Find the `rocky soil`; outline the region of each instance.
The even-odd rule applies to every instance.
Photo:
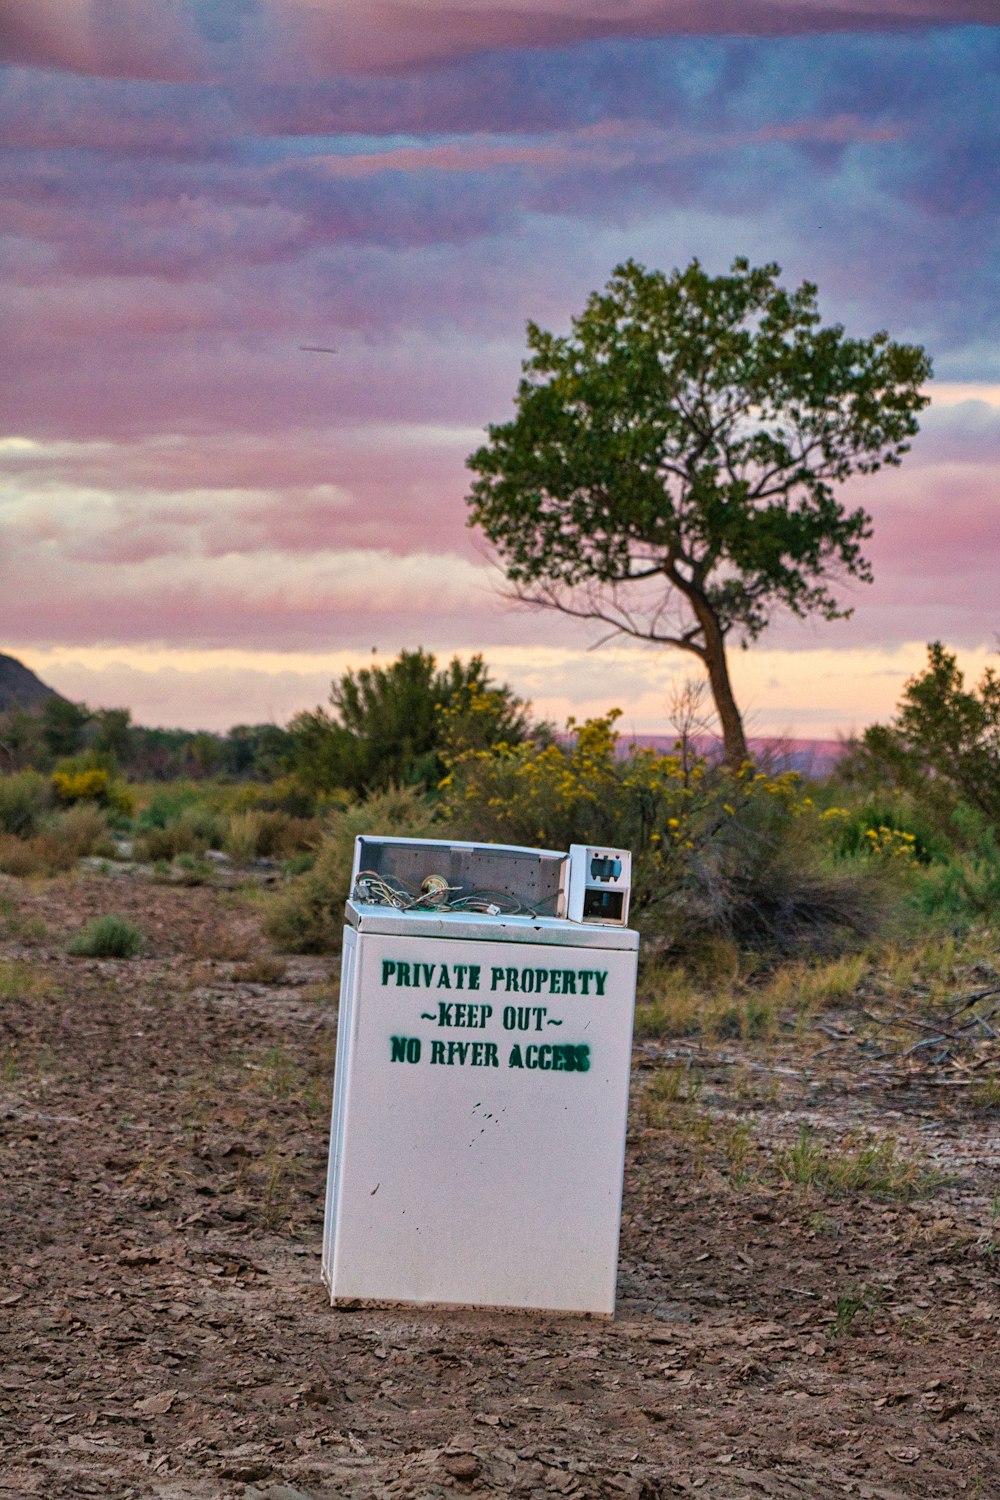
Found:
[[[707,1047],[645,1041],[636,1048],[617,1317],[612,1324],[558,1316],[410,1309],[331,1311],[318,1276],[336,1009],[336,963],[271,955],[259,932],[259,892],[170,887],[91,872],[49,883],[1,882],[0,914],[0,1496],[378,1500],[473,1495],[654,1500],[689,1494],[719,1500],[1000,1496],[1000,1335],[997,1110],[971,1106],[969,1091],[873,1070],[851,1025]],[[831,1149],[859,1128],[917,1163],[913,1201],[792,1182],[783,1168],[805,1122]],[[128,962],[69,958],[65,942],[87,917],[110,910],[134,920],[149,936],[145,956]]]

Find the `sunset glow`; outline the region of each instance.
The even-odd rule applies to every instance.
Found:
[[[715,274],[739,255],[780,262],[785,282],[816,281],[825,320],[924,344],[935,361],[932,401],[903,467],[851,482],[845,498],[872,511],[874,584],[843,595],[854,615],[834,624],[781,620],[732,666],[751,733],[829,737],[888,715],[931,638],[945,640],[975,676],[998,646],[1000,307],[996,295],[1000,193],[1000,28],[989,0],[750,0],[736,9],[720,0],[522,0],[499,11],[484,0],[340,4],[303,0],[171,5],[135,0],[114,7],[36,0],[0,33],[4,395],[0,415],[0,643],[62,692],[100,706],[129,705],[140,722],[215,728],[290,715],[325,698],[332,675],[420,644],[442,656],[482,652],[494,671],[553,719],[620,706],[629,729],[666,732],[670,691],[694,664],[637,646],[589,647],[582,625],[513,608],[480,538],[466,527],[467,455],[511,410],[528,318],[559,330],[626,256],[668,270],[696,256]]]

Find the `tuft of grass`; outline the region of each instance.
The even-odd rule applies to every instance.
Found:
[[[303,1000],[309,1001],[321,1008],[329,1008],[337,1006],[339,999],[338,987],[334,983],[317,982],[303,987],[301,991],[301,996]]]
[[[20,910],[16,902],[11,897],[0,897],[0,934],[15,941],[30,942],[43,940],[47,935],[47,925],[41,917],[27,915]]]
[[[970,1091],[971,1100],[975,1108],[984,1109],[1000,1109],[1000,1075],[995,1074],[975,1084]]]
[[[68,952],[74,956],[130,959],[140,955],[145,945],[145,938],[140,929],[120,916],[108,914],[91,921],[74,937],[68,946]]]
[[[231,977],[235,982],[265,985],[279,984],[287,977],[287,965],[284,960],[267,954],[263,954],[233,968]]]
[[[50,829],[31,838],[22,839],[12,835],[0,834],[0,872],[19,878],[45,877],[66,872],[74,866],[78,857],[75,846]]]
[[[799,1017],[806,1018],[823,1009],[851,1003],[855,999],[857,989],[868,968],[868,961],[864,955],[846,955],[821,964],[809,965],[800,963],[790,964],[777,971],[763,993],[772,1006],[778,1009],[793,1009]]]
[[[212,867],[206,860],[189,853],[182,853],[177,856],[175,863],[175,872],[172,877],[175,883],[187,887],[199,886],[211,883],[213,874]]]
[[[830,1336],[836,1339],[850,1334],[855,1318],[862,1313],[870,1313],[875,1310],[878,1300],[877,1293],[862,1285],[856,1288],[848,1288],[839,1295],[833,1322],[830,1331]]]
[[[46,975],[34,969],[28,964],[18,961],[12,962],[0,962],[0,1000],[18,1000],[47,994],[52,988],[51,982]]]
[[[701,1120],[696,1108],[703,1086],[701,1075],[684,1064],[672,1064],[657,1070],[644,1091],[640,1108],[644,1124],[654,1129],[671,1129],[683,1135],[701,1135],[701,1125],[707,1126],[709,1122]]]
[[[921,1158],[908,1158],[899,1154],[896,1141],[891,1137],[865,1139],[859,1142],[850,1137],[838,1147],[827,1147],[815,1137],[808,1126],[803,1126],[796,1144],[778,1153],[777,1162],[779,1172],[788,1181],[831,1194],[863,1193],[878,1198],[905,1201],[932,1193],[947,1181],[943,1174],[925,1166]]]
[[[702,1028],[702,997],[693,990],[691,976],[677,966],[662,967],[653,965],[644,975],[640,987],[640,994],[635,1013],[635,1032],[639,1036],[684,1037],[698,1034]]]
[[[265,1160],[266,1172],[260,1210],[260,1217],[263,1227],[272,1231],[278,1230],[289,1219],[290,1213],[288,1201],[286,1177],[286,1164],[279,1156],[270,1153]]]
[[[705,1014],[705,1032],[717,1039],[736,1039],[751,1040],[764,1039],[773,1035],[776,1028],[775,1006],[766,994],[752,990],[742,993],[737,992],[721,996],[711,1002]]]
[[[751,1160],[757,1148],[757,1143],[752,1131],[746,1124],[740,1124],[731,1128],[723,1142],[723,1147],[733,1182],[741,1185],[747,1182],[752,1175],[750,1169]]]

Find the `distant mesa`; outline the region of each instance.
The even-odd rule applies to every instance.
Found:
[[[42,682],[38,676],[17,659],[9,655],[0,653],[0,712],[18,708],[29,711],[41,709],[48,700],[63,697]]]
[[[846,737],[838,740],[778,737],[774,738],[758,737],[747,740],[751,755],[758,757],[773,771],[796,771],[805,776],[821,778],[830,775],[848,748]],[[660,755],[674,754],[678,735],[622,734],[618,742],[619,754],[625,755],[634,749],[649,749]],[[691,740],[696,753],[715,759],[721,756],[722,740],[709,735],[694,735]]]

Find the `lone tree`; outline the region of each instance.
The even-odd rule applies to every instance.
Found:
[[[472,484],[470,524],[478,523],[497,550],[519,600],[610,627],[603,640],[621,634],[678,648],[697,657],[707,673],[730,766],[738,767],[747,755],[745,731],[730,682],[725,645],[734,630],[744,645],[757,638],[782,604],[799,616],[845,617],[827,582],[846,575],[872,580],[861,546],[872,530],[864,509],[847,510],[833,490],[851,475],[899,463],[928,398],[920,392],[932,369],[922,347],[891,342],[883,331],[866,340],[847,338],[842,326],[820,327],[816,287],[806,281],[793,293],[778,285],[779,267],[736,260],[728,276],[710,277],[696,260],[667,276],[630,261],[616,268],[604,292],[592,294],[567,338],[528,324],[528,348],[513,421],[488,427],[489,441],[466,461],[480,477]]]

